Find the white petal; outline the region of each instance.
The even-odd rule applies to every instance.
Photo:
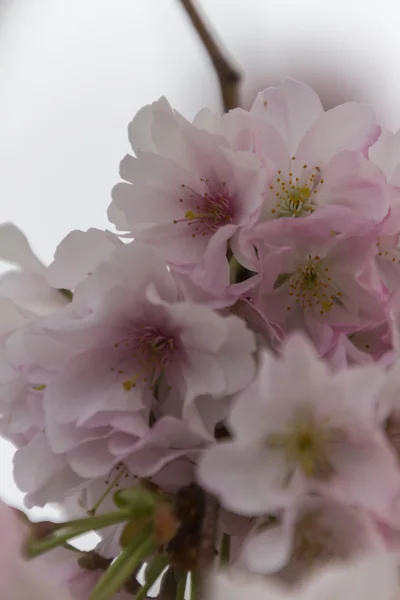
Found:
[[[115,463],[115,459],[108,450],[107,440],[98,439],[83,444],[75,449],[67,453],[67,460],[71,467],[80,477],[93,479],[104,476],[111,470]]]
[[[33,252],[25,235],[14,225],[10,223],[6,223],[0,226],[0,258],[20,267],[23,270],[39,273],[43,273],[45,269],[44,265],[36,256]]]
[[[400,129],[395,134],[385,129],[383,129],[378,140],[369,150],[369,157],[383,172],[389,182],[395,185],[399,185],[400,181],[394,181],[393,178],[397,168],[400,164]]]
[[[335,155],[345,150],[354,151],[365,151],[377,138],[381,129],[376,125],[374,112],[369,106],[352,102],[347,102],[327,111],[316,122],[303,139],[296,157],[296,163],[315,165],[328,163]]]
[[[40,315],[44,315],[61,308],[70,302],[59,290],[53,288],[47,283],[44,275],[30,272],[19,272],[15,271],[7,273],[4,277],[0,279],[0,295],[7,297],[14,301],[19,308]]]
[[[286,466],[279,453],[268,452],[256,445],[241,445],[234,443],[227,442],[219,444],[205,453],[201,459],[199,465],[198,474],[200,482],[213,493],[220,497],[222,505],[228,509],[244,515],[253,516],[264,514],[269,510],[274,510],[285,502],[286,495],[282,491],[282,485],[287,473]]]
[[[377,600],[395,600],[399,594],[398,570],[399,558],[395,555],[386,554],[380,556],[358,560],[346,565],[333,565],[323,570],[317,575],[309,580],[298,595],[299,600]]]
[[[300,142],[304,135],[323,112],[323,108],[320,100],[317,94],[310,88],[306,85],[290,78],[285,78],[279,87],[270,87],[259,93],[251,110],[252,113],[261,116],[274,126],[279,132],[288,145],[290,153],[295,154]]]
[[[270,527],[266,530],[259,533],[255,532],[243,545],[243,560],[247,568],[253,573],[268,574],[279,572],[288,563],[292,547],[292,537],[290,529],[285,525],[277,525]]]
[[[58,288],[74,289],[79,282],[84,279],[93,272],[97,265],[106,260],[117,245],[121,243],[118,238],[111,233],[92,228],[85,232],[77,230],[71,232],[61,241],[56,250],[53,261],[48,268],[46,279],[51,286]]]
[[[262,578],[257,578],[253,575],[248,575],[241,571],[235,572],[229,571],[211,575],[207,583],[207,591],[206,596],[207,600],[296,600],[289,592],[275,583],[269,582]]]

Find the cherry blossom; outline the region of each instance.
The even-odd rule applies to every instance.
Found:
[[[217,494],[225,507],[247,516],[257,516],[282,508],[300,494],[310,492],[321,492],[339,500],[373,509],[394,519],[400,486],[400,473],[393,453],[378,425],[377,410],[379,393],[383,383],[383,373],[378,366],[362,367],[331,373],[326,365],[316,357],[314,349],[304,337],[296,334],[289,339],[284,348],[282,358],[276,358],[268,352],[264,353],[257,378],[239,396],[228,417],[228,426],[234,437],[211,448],[201,457],[199,468],[199,480],[212,492]],[[375,488],[370,485],[371,477],[375,482]]]
[[[171,267],[179,271],[192,272],[195,281],[210,289],[210,278],[224,290],[229,284],[229,268],[226,258],[227,242],[242,228],[250,226],[258,216],[266,183],[265,174],[256,156],[250,152],[232,150],[225,137],[210,133],[191,124],[169,107],[164,99],[138,112],[129,129],[130,142],[137,157],[126,156],[121,163],[120,172],[125,182],[117,184],[113,190],[113,201],[109,210],[109,219],[121,229],[126,229],[115,216],[115,208],[123,214],[129,230],[160,249]],[[210,258],[207,276],[204,282],[203,259]]]
[[[136,586],[137,569],[157,558],[156,578],[168,567],[179,598],[183,599],[188,573],[194,598],[197,584],[208,585],[208,600],[295,600],[400,598],[398,579],[400,528],[400,135],[381,128],[371,107],[351,101],[325,111],[317,94],[306,85],[286,77],[279,86],[260,91],[250,111],[237,108],[222,116],[203,108],[190,123],[163,98],[141,109],[129,124],[128,134],[133,153],[124,157],[120,165],[121,180],[113,189],[107,217],[120,233],[92,228],[71,231],[59,244],[49,267],[36,258],[24,234],[8,222],[0,226],[0,259],[12,266],[0,279],[0,434],[15,444],[14,477],[29,508],[58,502],[73,521],[29,544],[30,556],[61,546],[28,564],[20,553],[27,530],[9,509],[0,504],[0,523],[4,536],[0,561],[1,597],[74,600],[128,600],[124,581]],[[70,551],[64,541],[99,527],[96,564],[86,569],[88,555]],[[168,536],[158,536],[164,516],[168,522]],[[143,600],[155,578],[138,593]]]
[[[388,213],[390,196],[382,171],[367,158],[368,149],[378,138],[381,130],[376,122],[373,112],[368,106],[352,102],[345,103],[325,112],[316,93],[304,84],[286,77],[279,87],[271,87],[259,93],[249,113],[237,108],[224,117],[219,127],[235,149],[253,151],[260,159],[268,172],[269,180],[263,195],[264,201],[260,217],[262,221],[273,221],[280,218],[299,218],[312,216],[313,222],[317,223],[321,220],[329,224],[334,231],[343,232],[355,231],[364,224],[380,222]]]
[[[262,273],[261,281],[250,293],[255,302],[270,321],[279,325],[286,331],[303,328],[313,340],[322,354],[328,352],[336,342],[340,333],[350,334],[383,321],[385,317],[385,302],[388,297],[387,290],[379,278],[374,262],[376,238],[375,229],[358,236],[330,235],[328,228],[299,227],[287,229],[284,225],[268,236],[262,224],[252,234],[258,256],[256,268]]]
[[[6,353],[12,368],[18,372],[26,404],[36,393],[41,396],[44,431],[38,431],[17,453],[15,460],[15,477],[21,488],[29,494],[29,502],[62,494],[81,486],[82,481],[103,477],[124,459],[133,475],[151,476],[166,463],[201,446],[201,440],[213,439],[215,425],[224,418],[230,397],[249,383],[255,374],[254,337],[237,315],[221,316],[206,306],[180,300],[180,292],[159,254],[153,249],[136,242],[116,246],[106,261],[98,265],[90,275],[76,286],[72,302],[61,312],[44,318],[9,336],[6,342]],[[39,474],[38,456],[42,453],[48,468]],[[30,383],[29,395],[26,389],[26,380]]]
[[[261,519],[244,544],[242,550],[242,560],[250,571],[274,575],[282,581],[293,584],[308,576],[311,570],[330,561],[345,561],[363,554],[365,555],[385,550],[385,544],[373,518],[367,511],[320,497],[309,497],[305,496],[287,508],[279,521],[269,523],[267,519]]]

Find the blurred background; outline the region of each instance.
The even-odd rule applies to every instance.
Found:
[[[220,111],[221,105],[217,80],[206,54],[178,0],[0,0],[0,221],[13,221],[26,233],[34,249],[45,262],[50,262],[57,243],[72,229],[107,228],[106,214],[111,188],[118,178],[118,162],[129,149],[126,132],[128,122],[141,106],[165,95],[174,107],[191,119],[203,105]],[[242,106],[249,107],[257,92],[289,75],[308,83],[320,94],[326,108],[347,100],[358,100],[373,104],[383,125],[392,129],[400,128],[400,37],[399,33],[400,7],[397,0],[197,0],[196,5],[207,19],[234,65],[242,74]],[[0,440],[0,496],[16,505],[21,505],[22,497],[12,482],[12,446]],[[44,514],[54,516],[54,511],[47,509]]]

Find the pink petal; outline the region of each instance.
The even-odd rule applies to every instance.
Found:
[[[46,268],[33,252],[26,237],[16,226],[11,223],[5,223],[0,226],[0,259],[7,261],[21,268],[21,270],[29,272],[43,274]]]
[[[347,102],[329,110],[319,117],[303,138],[296,156],[296,162],[315,165],[326,164],[337,154],[345,150],[365,152],[376,140],[380,134],[380,129],[375,120],[375,116],[371,108],[365,105],[354,102]]]
[[[106,441],[101,439],[97,439],[82,444],[78,447],[68,452],[67,457],[68,462],[71,467],[80,477],[93,479],[104,476],[109,472],[116,462],[114,457],[109,452]]]
[[[78,230],[72,231],[61,241],[56,250],[53,261],[48,268],[46,278],[49,284],[56,288],[66,288],[71,290],[75,288],[77,284],[93,272],[97,265],[106,260],[117,245],[121,243],[119,239],[114,234],[97,229],[92,228],[85,232]]]
[[[280,492],[286,473],[284,462],[279,453],[268,453],[256,445],[242,445],[227,442],[219,444],[205,453],[200,460],[198,471],[198,479],[204,487],[219,497],[224,507],[243,515],[253,516],[262,514],[282,506],[285,500],[285,494]]]
[[[295,154],[304,135],[323,113],[323,108],[318,96],[313,90],[306,85],[290,78],[285,78],[279,87],[270,87],[259,93],[250,112],[264,118],[278,130],[288,146],[290,155]]]
[[[289,527],[285,525],[278,525],[270,527],[264,531],[258,533],[254,532],[252,536],[243,544],[243,560],[245,565],[250,572],[266,574],[275,573],[281,570],[289,561],[292,548],[292,533]]]

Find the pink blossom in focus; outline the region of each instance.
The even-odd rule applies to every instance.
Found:
[[[128,229],[145,241],[160,249],[169,265],[180,272],[190,273],[194,280],[202,286],[214,291],[216,284],[221,293],[229,284],[229,265],[226,257],[227,243],[241,228],[250,226],[258,216],[266,183],[265,173],[254,153],[242,151],[234,152],[223,136],[210,133],[189,123],[169,106],[164,98],[138,112],[129,129],[129,136],[136,158],[128,155],[121,161],[120,172],[125,182],[117,184],[113,190],[113,201],[109,209],[109,219],[121,229]],[[204,274],[204,262],[208,259],[207,272]],[[119,218],[121,212],[125,216],[122,224]]]
[[[256,267],[262,275],[260,283],[249,293],[255,303],[270,321],[279,325],[287,332],[297,329],[305,330],[322,354],[328,352],[337,341],[341,333],[352,333],[380,322],[385,319],[385,303],[388,297],[387,290],[379,278],[374,262],[376,238],[375,229],[356,236],[330,235],[328,229],[322,226],[316,229],[310,225],[288,229],[282,221],[281,227],[268,234],[263,224],[254,231],[252,239],[258,254]]]

